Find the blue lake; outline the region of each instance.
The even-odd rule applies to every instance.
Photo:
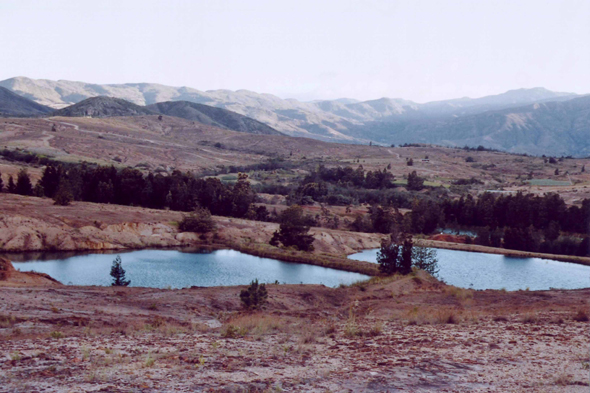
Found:
[[[586,266],[577,264],[536,258],[517,258],[500,255],[441,249],[435,249],[438,255],[439,267],[438,277],[448,284],[463,288],[484,289],[497,289],[516,290],[529,288],[531,290],[546,290],[551,288],[574,289],[590,287],[590,266]],[[372,249],[348,256],[352,259],[376,263],[378,249]]]
[[[131,280],[131,286],[163,288],[180,288],[194,286],[225,286],[249,284],[254,278],[264,283],[272,283],[277,282],[291,284],[321,284],[332,287],[342,284],[348,284],[369,278],[365,275],[317,266],[284,262],[272,259],[253,256],[232,250],[221,250],[205,253],[192,253],[170,250],[142,250],[120,254],[127,279]],[[22,271],[35,271],[45,273],[64,284],[109,286],[111,282],[110,269],[116,254],[90,254],[64,257],[57,254],[53,260],[50,254],[44,253],[41,260],[21,262],[13,262],[14,267]]]

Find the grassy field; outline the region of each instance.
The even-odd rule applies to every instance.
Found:
[[[572,184],[568,181],[559,181],[548,179],[533,179],[526,181],[532,186],[569,186]]]

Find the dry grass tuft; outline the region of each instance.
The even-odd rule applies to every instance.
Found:
[[[444,289],[444,293],[451,296],[455,297],[458,300],[463,301],[469,299],[473,299],[473,290],[465,289],[457,287],[451,286],[449,286]]]
[[[536,314],[532,313],[528,313],[523,316],[522,321],[524,323],[533,324],[538,322],[539,320],[538,316]]]
[[[286,324],[279,316],[269,315],[259,313],[253,314],[246,314],[235,317],[228,320],[222,329],[222,337],[232,337],[233,335],[244,336],[248,334],[255,335],[266,335],[286,330]]]
[[[590,319],[590,318],[588,314],[585,310],[578,310],[578,312],[573,316],[573,320],[579,322],[588,322]]]

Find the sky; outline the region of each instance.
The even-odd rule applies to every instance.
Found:
[[[42,79],[83,81],[96,84],[144,82],[193,87],[200,90],[243,89],[306,101],[347,97],[363,100],[389,97],[423,102],[469,96],[474,98],[520,88],[544,87],[556,91],[590,93],[590,0],[472,0],[468,1],[426,0],[268,0],[100,0],[0,0],[0,80],[18,76]]]

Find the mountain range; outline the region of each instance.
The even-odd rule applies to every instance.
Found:
[[[243,90],[234,91],[226,90],[201,91],[187,87],[173,87],[156,84],[138,83],[111,85],[100,85],[81,82],[39,80],[17,77],[0,82],[1,86],[43,105],[60,108],[100,95],[123,99],[153,112],[185,118],[214,125],[216,121],[211,117],[212,107],[219,108],[251,118],[242,122],[258,121],[273,130],[291,136],[304,136],[331,142],[395,144],[404,143],[434,143],[450,145],[478,145],[521,153],[563,155],[586,155],[590,154],[590,135],[587,97],[569,93],[553,92],[543,88],[512,90],[502,94],[473,99],[463,98],[425,103],[416,103],[408,100],[387,98],[365,101],[350,99],[325,100],[306,102]],[[228,118],[234,114],[223,113]],[[579,138],[586,134],[589,138]]]

